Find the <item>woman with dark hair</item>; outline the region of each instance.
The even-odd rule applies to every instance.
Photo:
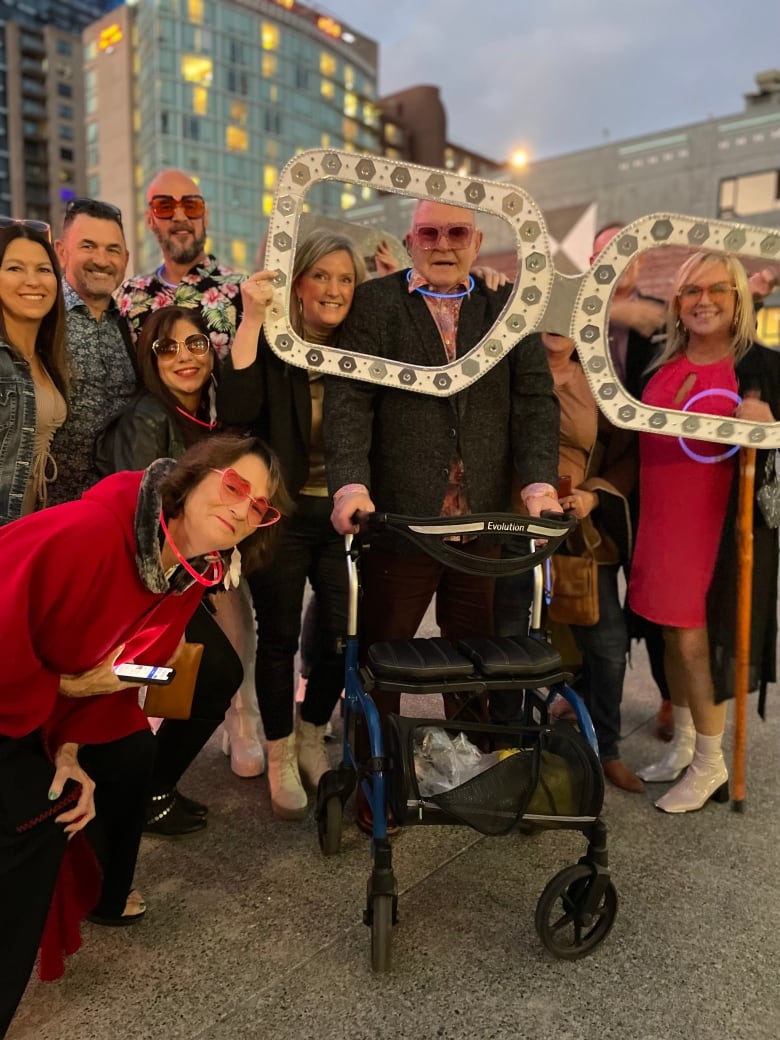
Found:
[[[728,797],[728,773],[721,747],[726,715],[726,699],[733,694],[733,639],[735,594],[733,524],[737,467],[731,453],[714,444],[696,443],[648,432],[640,434],[640,514],[628,591],[630,607],[636,614],[664,626],[665,668],[674,712],[674,738],[663,758],[638,772],[646,782],[679,781],[654,803],[667,813],[682,813],[701,809],[712,798],[723,803]],[[699,251],[687,259],[677,272],[669,312],[667,343],[642,394],[642,401],[653,406],[770,422],[780,413],[779,358],[753,342],[755,330],[754,305],[744,268],[734,256]],[[756,508],[754,591],[751,687],[773,679],[777,589],[777,534],[765,526]]]
[[[187,640],[205,645],[190,719],[163,721],[157,733],[157,753],[145,833],[171,837],[194,833],[206,827],[207,806],[183,796],[177,786],[182,776],[225,717],[236,723],[232,761],[234,770],[245,776],[258,775],[263,769],[263,749],[257,737],[257,711],[254,688],[254,623],[249,602],[242,588],[218,591],[202,602],[187,628]],[[97,455],[99,468],[103,473],[143,468],[159,457],[179,458],[188,445],[212,436],[215,429],[214,378],[218,363],[200,312],[172,305],[155,312],[144,325],[138,343],[138,361],[144,389],[138,398],[114,419],[100,439]]]
[[[255,322],[255,335],[235,344],[224,365],[217,396],[218,416],[229,425],[247,425],[270,443],[279,454],[286,482],[295,500],[295,514],[286,522],[279,551],[271,568],[249,580],[258,622],[257,695],[268,745],[268,775],[273,812],[282,819],[297,820],[307,813],[307,796],[301,778],[313,789],[329,765],[324,743],[326,727],[344,685],[344,663],[339,644],[346,629],[347,593],[342,539],[331,526],[322,434],[322,373],[289,366],[272,352],[262,332],[261,322]],[[330,343],[350,310],[356,285],[367,278],[364,261],[349,238],[331,231],[313,231],[298,246],[294,261],[291,323],[307,342]],[[296,734],[294,724],[294,661],[301,630],[301,612],[307,578],[313,588],[317,604],[316,656],[312,663]],[[246,294],[253,291],[253,280],[241,285],[246,307],[242,324],[247,332]]]
[[[0,525],[46,505],[47,486],[56,476],[56,467],[49,448],[55,432],[64,422],[67,414],[68,367],[65,334],[65,316],[59,266],[42,222],[13,221],[9,218],[0,218],[5,223],[0,224]]]
[[[154,740],[139,704],[138,686],[118,680],[113,667],[120,662],[161,665],[170,660],[205,589],[221,581],[235,546],[240,545],[247,570],[271,558],[279,511],[272,503],[285,498],[277,460],[257,438],[213,437],[190,448],[178,463],[162,458],[142,472],[122,472],[102,480],[79,500],[31,514],[0,530],[0,562],[6,590],[0,601],[0,630],[9,648],[0,680],[0,942],[0,1036],[4,1033],[20,999],[41,943],[41,974],[52,979],[62,973],[62,955],[79,947],[78,920],[91,910],[97,924],[124,924],[142,917],[143,907],[128,900],[145,813]],[[103,886],[91,865],[90,845],[99,857]]]

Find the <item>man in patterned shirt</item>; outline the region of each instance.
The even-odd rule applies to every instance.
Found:
[[[70,201],[66,207],[61,236],[54,245],[62,268],[68,346],[71,360],[71,376],[67,420],[54,436],[51,452],[57,466],[56,478],[49,488],[49,503],[53,505],[79,498],[81,494],[99,480],[94,458],[95,438],[108,419],[130,399],[137,386],[134,353],[127,324],[121,317],[113,296],[125,273],[128,257],[120,210],[111,204],[92,199],[78,198]]]
[[[196,183],[181,170],[164,170],[154,178],[147,191],[146,223],[160,244],[163,261],[154,273],[135,276],[124,283],[118,295],[119,309],[130,324],[134,341],[150,312],[172,304],[199,308],[209,328],[213,346],[218,356],[223,357],[229,352],[241,315],[241,299],[239,288],[244,276],[218,264],[215,257],[205,252],[208,212],[204,199]]]

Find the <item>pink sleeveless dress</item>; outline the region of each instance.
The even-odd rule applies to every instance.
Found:
[[[714,569],[737,456],[713,464],[690,460],[681,447],[677,437],[640,433],[640,502],[639,523],[628,588],[628,602],[635,613],[661,625],[683,628],[706,627],[706,595]],[[652,376],[642,397],[643,403],[653,406],[682,409],[686,401],[705,389],[738,390],[733,361],[730,357],[708,365],[696,365],[683,356],[668,362]],[[737,404],[728,397],[712,394],[695,403],[688,411],[727,416],[733,415]],[[686,445],[701,456],[721,455],[727,449],[722,445],[686,439]],[[692,374],[694,383],[681,401],[674,402],[681,387]]]

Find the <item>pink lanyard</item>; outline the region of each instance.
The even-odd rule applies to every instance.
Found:
[[[221,557],[215,561],[211,561],[210,565],[213,569],[212,574],[216,573],[216,577],[212,580],[197,572],[182,555],[175,544],[170,534],[165,522],[162,510],[159,515],[159,521],[165,537],[179,562],[193,579],[201,585],[207,587],[212,587],[220,583],[223,579],[224,569]]]

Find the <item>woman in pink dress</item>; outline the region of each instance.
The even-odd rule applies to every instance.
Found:
[[[716,703],[710,664],[706,601],[716,562],[734,474],[735,457],[724,458],[723,446],[686,440],[685,445],[698,456],[714,459],[710,463],[690,458],[677,438],[648,432],[640,434],[640,520],[629,585],[629,601],[634,613],[664,626],[665,664],[675,719],[674,740],[661,760],[638,772],[646,782],[680,781],[654,803],[661,810],[675,814],[700,809],[709,799],[728,800],[728,774],[721,749],[726,703]],[[670,311],[667,344],[643,393],[643,402],[653,406],[772,422],[772,415],[765,402],[747,397],[738,404],[735,366],[751,348],[755,324],[753,303],[743,266],[728,254],[696,253],[683,264],[676,277]]]

